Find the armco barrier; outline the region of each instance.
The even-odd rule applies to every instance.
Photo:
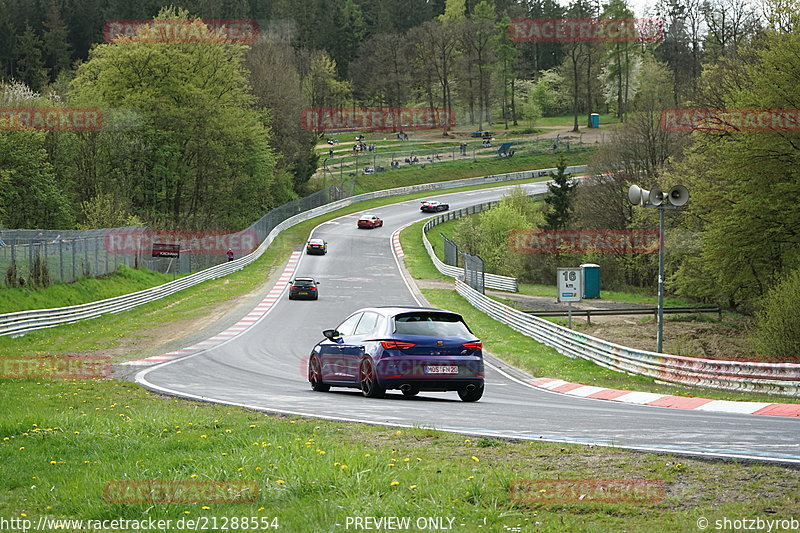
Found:
[[[494,201],[471,206],[447,213],[434,217],[423,225],[422,233],[423,243],[430,257],[438,271],[444,275],[463,280],[464,276],[464,269],[454,266],[445,264],[436,255],[431,244],[427,238],[426,232],[431,228],[446,221],[457,219],[461,217],[478,213],[490,209],[499,203]],[[518,292],[518,282],[516,278],[503,276],[489,273],[484,273],[484,286],[488,288],[513,292]]]
[[[234,261],[221,264],[159,286],[129,294],[94,302],[68,307],[24,311],[0,315],[0,335],[17,335],[36,330],[96,317],[106,314],[121,312],[160,299],[197,284],[224,276],[241,269],[259,258],[281,231],[296,224],[361,201],[424,191],[443,190],[472,185],[518,180],[522,180],[545,176],[556,169],[545,169],[450,181],[410,186],[361,194],[326,204],[290,217],[274,227],[257,249],[251,253]],[[586,172],[586,166],[567,167],[569,172]]]
[[[456,290],[475,307],[495,319],[523,334],[554,348],[565,356],[582,358],[612,370],[651,377],[664,382],[720,389],[800,397],[800,364],[788,363],[770,363],[711,360],[670,355],[629,348],[580,333],[525,313],[500,303],[476,291],[456,278]]]
[[[437,257],[426,235],[427,231],[433,227],[447,221],[482,212],[494,207],[499,203],[496,201],[474,205],[434,217],[424,224],[422,230],[422,237],[423,243],[432,261],[439,272],[445,276],[463,280],[465,269],[446,264]],[[485,273],[484,278],[485,287],[493,289],[514,292],[518,292],[518,279],[489,273]],[[531,196],[538,200],[544,198],[545,194],[540,193]],[[569,167],[581,171],[581,167]]]

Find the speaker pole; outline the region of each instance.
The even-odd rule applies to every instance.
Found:
[[[658,207],[659,215],[659,262],[658,285],[658,290],[657,349],[657,353],[663,353],[663,320],[664,298],[664,243],[665,221],[665,206]]]

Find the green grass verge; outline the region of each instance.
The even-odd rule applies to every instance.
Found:
[[[19,311],[70,306],[91,302],[134,292],[162,284],[171,281],[176,277],[172,274],[164,274],[143,269],[134,269],[121,264],[117,271],[112,274],[98,278],[85,278],[73,283],[58,283],[42,289],[16,288],[8,288],[0,290],[0,313],[7,313]]]
[[[103,316],[95,319],[33,332],[17,338],[0,337],[0,357],[19,356],[34,357],[78,353],[84,354],[101,351],[124,360],[154,354],[138,347],[139,341],[145,341],[181,330],[181,324],[207,316],[214,306],[254,291],[263,284],[274,269],[283,264],[291,252],[302,245],[313,228],[321,223],[346,214],[364,211],[375,207],[430,196],[430,191],[361,202],[296,225],[283,231],[257,261],[239,271],[220,279],[205,282],[160,300],[120,314]],[[447,190],[451,192],[484,189],[485,184]],[[507,186],[510,182],[502,182],[491,186]],[[517,182],[529,183],[540,179]]]
[[[362,193],[385,189],[391,187],[399,187],[504,173],[515,172],[537,168],[555,168],[561,155],[565,156],[568,165],[582,165],[587,163],[594,150],[586,150],[581,152],[529,155],[522,155],[518,154],[510,158],[497,158],[427,164],[425,168],[411,166],[407,166],[394,170],[375,174],[358,176],[356,183],[356,193]]]
[[[602,448],[532,442],[514,443],[444,433],[422,428],[402,429],[271,416],[239,409],[161,398],[128,383],[108,381],[1,381],[0,460],[4,466],[0,487],[0,517],[32,520],[35,525],[40,518],[98,520],[173,520],[170,531],[192,530],[174,526],[181,519],[217,521],[216,531],[244,530],[231,524],[234,517],[277,519],[281,531],[345,531],[348,517],[409,517],[413,523],[421,517],[453,518],[452,531],[648,531],[691,531],[701,515],[712,521],[761,515],[775,520],[799,515],[800,476],[797,471],[773,466],[710,462]],[[664,499],[656,502],[602,503],[577,500],[572,503],[524,503],[511,500],[508,488],[514,480],[553,480],[649,480],[663,483]],[[260,489],[252,503],[221,503],[205,500],[199,492],[188,492],[197,502],[181,504],[111,504],[104,499],[104,486],[111,481],[251,482]],[[413,530],[431,531],[431,526]]]
[[[643,391],[682,396],[698,396],[715,399],[745,401],[800,403],[800,399],[762,394],[721,391],[712,389],[683,387],[658,383],[653,379],[642,376],[633,376],[607,369],[585,360],[568,358],[550,347],[536,341],[491,318],[474,307],[452,289],[422,289],[423,293],[433,306],[451,310],[462,314],[476,335],[481,338],[488,351],[505,361],[538,377],[556,378],[587,385],[611,388]],[[424,222],[419,222],[403,230],[400,237],[406,266],[415,279],[451,279],[440,275],[429,258],[421,241],[421,228]],[[565,323],[556,318],[555,323]],[[546,296],[553,296],[552,290]]]

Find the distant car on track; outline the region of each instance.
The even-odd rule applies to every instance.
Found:
[[[322,239],[315,238],[308,241],[306,247],[306,253],[308,254],[325,255],[327,252],[327,242]]]
[[[371,214],[365,214],[360,217],[357,224],[359,228],[374,228],[383,226],[383,221],[377,215]]]
[[[449,210],[449,204],[444,203],[437,201],[423,201],[420,210],[423,212],[438,212],[445,211]]]
[[[331,386],[359,388],[365,397],[376,398],[382,397],[388,389],[399,389],[404,396],[411,397],[422,391],[456,391],[463,401],[470,402],[480,400],[484,391],[484,366],[481,341],[475,337],[459,314],[432,308],[404,307],[376,307],[362,309],[352,314],[336,328],[323,331],[325,338],[312,349],[308,365],[308,379],[314,391],[328,392]]]
[[[289,293],[289,300],[300,299],[305,299],[318,300],[318,291],[317,287],[318,283],[313,278],[299,277],[293,280],[290,286]]]

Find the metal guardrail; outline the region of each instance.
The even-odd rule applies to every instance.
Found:
[[[436,255],[431,244],[427,238],[426,232],[433,227],[447,221],[482,212],[494,207],[499,203],[496,201],[492,201],[445,213],[434,217],[423,225],[422,233],[424,246],[439,272],[447,276],[462,280],[464,279],[464,268],[448,265],[441,261]],[[487,288],[512,292],[518,292],[518,282],[516,278],[509,277],[488,273],[484,273],[484,285]]]
[[[224,276],[241,269],[258,259],[281,231],[296,224],[323,214],[329,213],[355,203],[373,199],[429,190],[439,190],[486,183],[530,179],[546,175],[556,169],[545,169],[450,181],[410,186],[362,194],[342,199],[299,213],[284,220],[275,226],[253,252],[234,261],[220,264],[159,286],[120,296],[99,301],[67,307],[14,312],[0,315],[0,336],[9,335],[20,335],[28,332],[97,317],[106,314],[122,312],[147,303],[155,301],[197,284]],[[574,172],[586,171],[586,166],[568,167]]]
[[[639,308],[599,309],[574,309],[571,311],[541,311],[523,310],[524,313],[535,316],[542,317],[563,317],[571,315],[574,316],[587,316],[587,323],[591,324],[591,316],[641,315],[652,314],[657,315],[658,307],[641,307]],[[664,314],[717,313],[721,321],[722,315],[722,309],[718,307],[674,307],[662,309]]]
[[[664,382],[726,390],[753,392],[800,397],[800,364],[790,363],[768,363],[702,359],[664,354],[629,348],[571,330],[538,317],[532,316],[496,301],[474,290],[456,278],[456,291],[479,310],[525,335],[554,348],[563,355],[585,359],[612,370],[650,377]]]
[[[422,232],[423,243],[436,269],[442,274],[460,280],[464,280],[464,269],[444,263],[439,259],[427,237],[426,233],[432,228],[444,222],[485,211],[494,207],[500,202],[493,201],[471,206],[442,214],[432,218],[423,225]],[[518,279],[494,274],[484,273],[484,282],[486,288],[511,292],[518,292]],[[567,172],[579,172],[586,171],[586,166],[568,167]],[[544,198],[545,193],[531,195],[538,200]],[[537,176],[547,175],[547,171],[538,171]]]

